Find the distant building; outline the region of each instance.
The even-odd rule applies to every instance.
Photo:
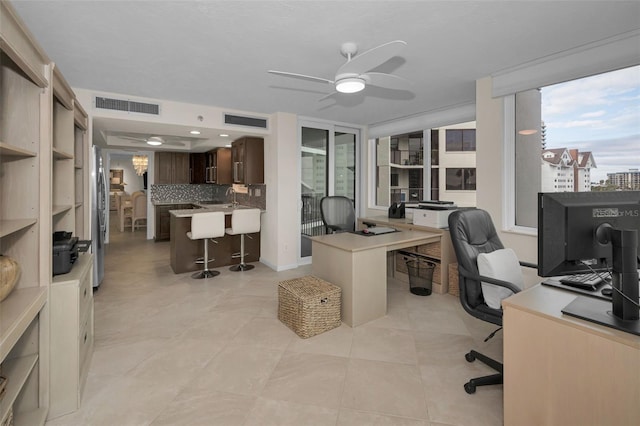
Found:
[[[609,185],[613,185],[620,189],[635,190],[640,190],[640,171],[637,169],[630,169],[629,171],[625,172],[607,173],[607,182]]]
[[[543,149],[542,154],[542,163],[541,188],[542,192],[585,192],[591,190],[591,186],[590,169],[597,167],[595,161],[591,152],[581,152],[577,149],[557,148],[555,149]]]

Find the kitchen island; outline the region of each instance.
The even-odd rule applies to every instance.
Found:
[[[225,228],[231,228],[231,213],[236,209],[249,209],[254,207],[240,205],[234,208],[231,204],[203,204],[193,203],[196,208],[171,210],[170,241],[170,265],[175,274],[201,270],[204,265],[195,263],[196,259],[204,257],[204,245],[202,240],[191,240],[186,235],[191,229],[191,219],[194,214],[211,211],[222,211],[225,215]],[[213,239],[217,242],[208,241],[210,260],[209,265],[210,269],[238,264],[241,258],[233,258],[232,254],[240,252],[240,235],[227,235]],[[245,239],[246,263],[258,261],[260,257],[260,232],[246,235]]]

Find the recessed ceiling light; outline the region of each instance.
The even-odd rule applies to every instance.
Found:
[[[192,130],[191,129],[190,134],[194,135],[198,135],[202,133],[198,130]]]
[[[220,137],[229,137],[229,135],[224,133],[219,134]]]

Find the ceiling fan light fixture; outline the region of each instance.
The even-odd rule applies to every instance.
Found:
[[[336,82],[335,88],[338,92],[343,93],[356,93],[363,90],[365,87],[365,83],[363,79],[355,77],[345,78],[340,80]]]
[[[162,145],[163,142],[161,138],[160,137],[152,136],[145,142],[149,145],[156,146]]]

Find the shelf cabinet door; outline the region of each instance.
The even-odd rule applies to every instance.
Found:
[[[206,183],[206,166],[205,162],[207,153],[189,153],[190,167],[190,184],[202,184]]]
[[[245,137],[232,142],[232,171],[233,183],[242,184],[260,184],[264,183],[264,142],[263,138]]]
[[[190,184],[190,164],[189,153],[159,152],[155,154],[155,178],[156,184]]]

